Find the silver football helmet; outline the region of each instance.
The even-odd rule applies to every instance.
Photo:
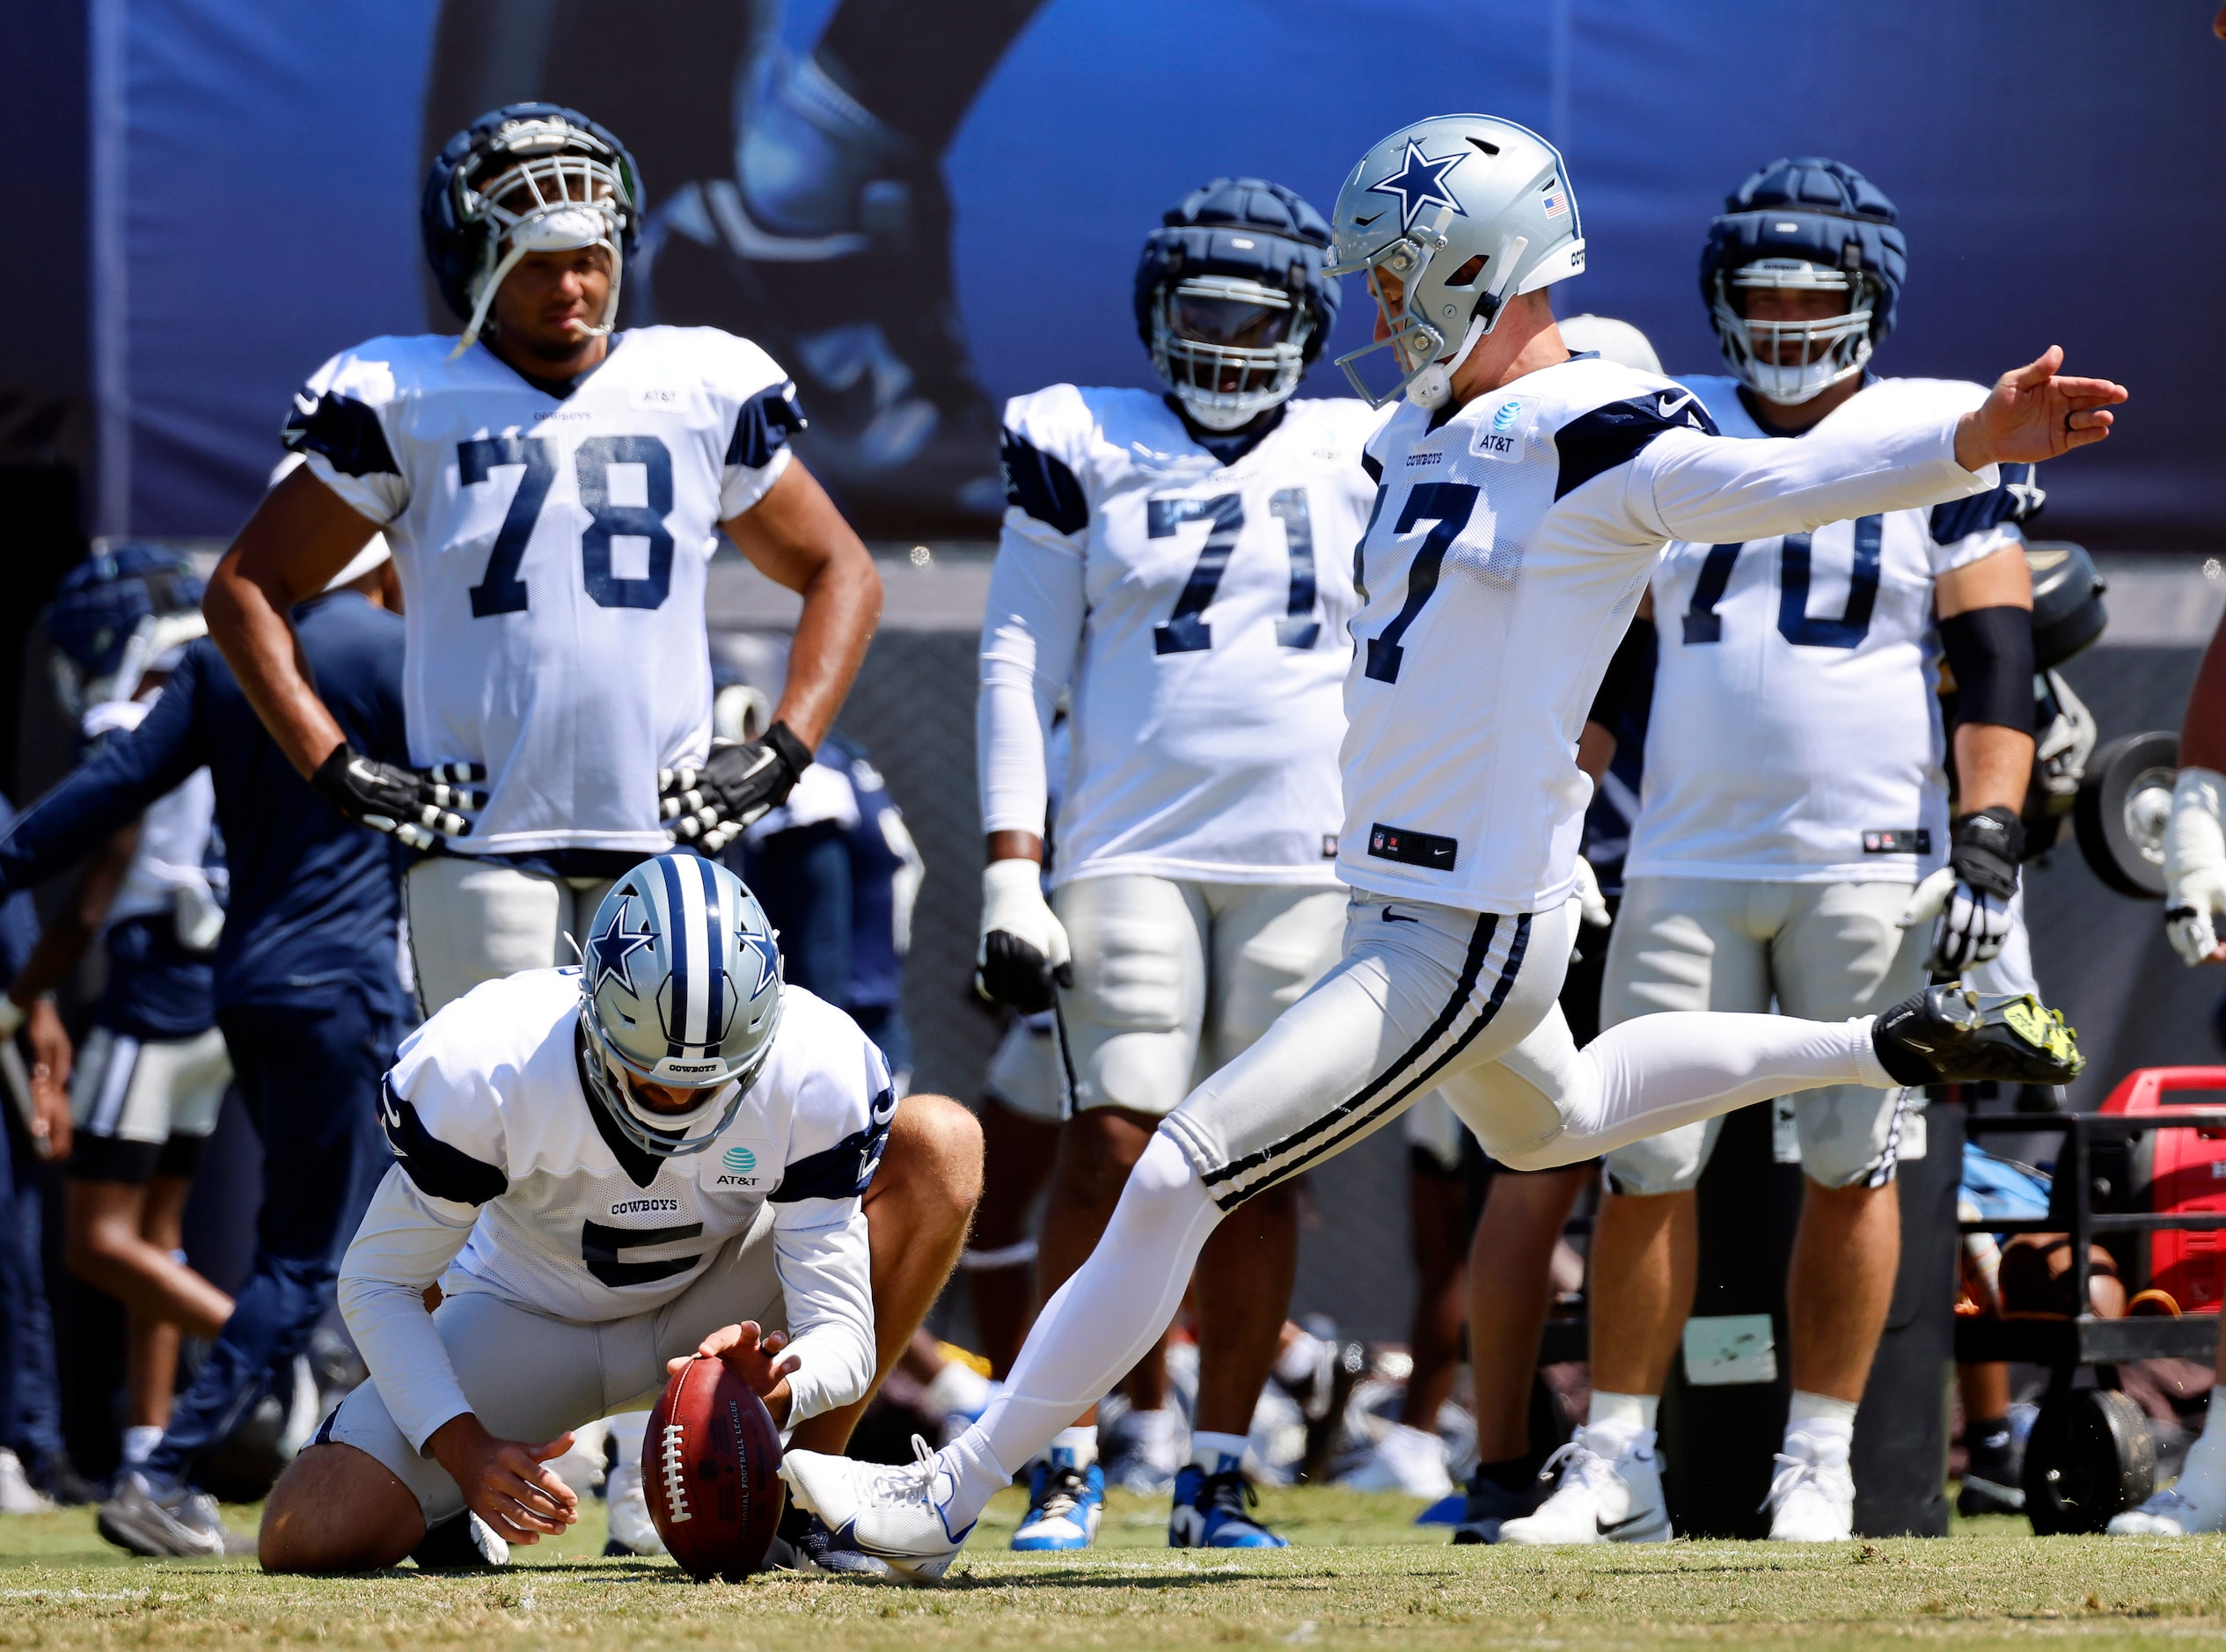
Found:
[[[1336,274],[1364,272],[1392,331],[1389,337],[1337,359],[1358,393],[1378,407],[1402,392],[1419,406],[1435,409],[1450,398],[1452,373],[1495,325],[1507,300],[1583,272],[1585,253],[1579,214],[1559,151],[1540,135],[1513,122],[1486,115],[1456,114],[1423,120],[1393,133],[1366,153],[1340,189],[1333,214]],[[1356,366],[1360,358],[1389,347],[1402,376],[1381,392],[1370,389]],[[1396,308],[1384,303],[1380,276],[1395,276],[1403,288]]]
[[[634,1146],[661,1158],[695,1153],[708,1148],[731,1121],[770,1054],[780,1021],[782,983],[775,938],[761,906],[738,878],[719,864],[690,853],[670,852],[641,864],[613,885],[598,910],[582,954],[582,1020],[591,1045],[581,1064],[591,1099]],[[684,1113],[663,1112],[645,1106],[634,1091],[635,1082],[703,1092],[703,1101]]]

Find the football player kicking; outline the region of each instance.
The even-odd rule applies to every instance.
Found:
[[[753,344],[709,328],[613,330],[622,277],[642,212],[641,183],[619,140],[582,114],[548,104],[516,104],[482,116],[443,147],[427,177],[421,219],[426,252],[441,290],[465,324],[463,337],[379,338],[333,358],[298,393],[284,438],[307,462],[266,496],[210,580],[209,628],[279,745],[342,814],[436,852],[407,873],[408,929],[420,998],[429,1012],[485,981],[564,961],[615,877],[677,838],[715,848],[793,787],[853,679],[879,613],[880,583],[863,546],[787,446],[802,420],[783,370]],[[384,528],[406,595],[407,726],[414,771],[354,751],[299,666],[286,615]],[[723,531],[765,574],[804,596],[785,693],[761,741],[712,743],[706,567]]]
[[[567,1449],[572,1428],[656,1395],[670,1365],[699,1351],[725,1356],[799,1443],[839,1451],[874,1382],[896,1360],[949,1273],[979,1191],[980,1137],[970,1114],[940,1096],[895,1097],[882,1056],[849,1018],[802,989],[783,988],[773,937],[756,901],[732,873],[692,854],[645,861],[615,884],[596,917],[583,966],[531,970],[483,985],[436,1015],[407,1040],[383,1088],[381,1120],[396,1158],[340,1267],[340,1303],[371,1377],[339,1406],[272,1493],[260,1542],[266,1569],[316,1573],[393,1565],[414,1552],[422,1564],[502,1562],[509,1545],[560,1532],[576,1519],[576,1497],[544,1464]],[[443,1300],[428,1317],[422,1297],[437,1282]]]
[[[1057,1004],[1068,1105],[1040,1241],[1038,1290],[1054,1291],[1090,1253],[1155,1129],[1197,1080],[1239,1056],[1336,960],[1345,903],[1334,865],[1341,814],[1336,760],[1354,597],[1344,548],[1359,539],[1373,488],[1359,454],[1377,415],[1357,400],[1291,400],[1337,311],[1329,225],[1293,192],[1256,179],[1220,179],[1190,194],[1147,238],[1134,283],[1136,322],[1168,393],[1057,385],[1009,404],[1002,444],[1009,500],[981,646],[978,744],[986,847],[980,966],[984,990],[1028,1013]],[[1241,1466],[1251,1415],[1275,1356],[1297,1260],[1296,1210],[1289,1187],[1264,1188],[1206,1248],[1197,1274],[1200,1379],[1188,1466],[1173,1412],[1139,1409],[1131,1425],[1175,1484],[1169,1542],[1176,1546],[1281,1546],[1249,1514]],[[1094,1417],[1053,1441],[1013,1547],[1056,1550],[1088,1545],[1102,1507]],[[1042,891],[1048,729],[1072,676],[1071,746],[1050,903]]]
[[[2031,589],[2017,520],[2032,495],[2023,467],[1993,492],[1739,543],[1675,543],[1656,567],[1632,644],[1651,618],[1659,636],[1641,796],[1603,987],[1604,1025],[1666,1010],[1733,1010],[1832,1018],[1874,1012],[2001,951],[2017,883],[2033,713]],[[1871,377],[1865,366],[1894,323],[1907,254],[1892,202],[1864,177],[1837,162],[1807,158],[1775,161],[1742,182],[1709,230],[1701,283],[1732,376],[1683,379],[1725,435],[1820,440],[1841,429],[1941,421],[1981,405],[1988,392],[1973,383]],[[1792,1395],[1768,1502],[1773,1539],[1826,1542],[1854,1534],[1854,1422],[1898,1274],[1900,1229],[1895,1172],[1907,1093],[1853,1083],[1806,1089],[1794,1101],[1805,1195],[1787,1286]],[[1591,1420],[1562,1453],[1559,1487],[1535,1513],[1502,1524],[1497,1540],[1522,1545],[1664,1540],[1670,1536],[1654,1440],[1658,1402],[1693,1301],[1698,1240],[1695,1189],[1721,1123],[1712,1118],[1618,1148],[1606,1157],[1607,1188],[1593,1233]],[[1944,652],[1958,691],[1954,745],[1959,812],[1951,824],[1937,676]],[[1904,917],[1921,885],[1937,917],[1922,926]]]
[[[1039,1318],[1005,1391],[974,1427],[901,1476],[802,1451],[781,1471],[828,1524],[912,1575],[940,1575],[992,1493],[1147,1347],[1173,1312],[1202,1244],[1228,1209],[1347,1146],[1438,1086],[1494,1159],[1521,1169],[1571,1161],[1757,1100],[1828,1084],[1904,1085],[1966,1077],[2067,1077],[2079,1060],[2061,1020],[2027,998],[1983,1004],[1947,985],[1924,990],[1883,1014],[1834,1022],[1700,1012],[1640,1017],[1577,1049],[1554,1001],[1571,951],[1577,843],[1589,787],[1573,757],[1587,709],[1664,545],[1673,539],[1732,543],[1987,492],[2000,462],[2044,458],[2105,437],[2120,386],[2054,376],[2057,351],[2003,377],[1981,407],[1773,442],[1723,439],[1694,397],[1665,379],[1564,348],[1544,289],[1583,267],[1578,211],[1559,153],[1527,128],[1489,116],[1446,116],[1403,128],[1365,156],[1342,189],[1333,220],[1344,267],[1367,270],[1379,303],[1377,348],[1395,352],[1408,399],[1368,444],[1379,501],[1358,553],[1358,650],[1347,683],[1340,871],[1354,889],[1341,961],[1247,1052],[1202,1085],[1162,1123],[1131,1175],[1102,1241]]]

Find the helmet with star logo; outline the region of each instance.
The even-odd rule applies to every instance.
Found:
[[[590,1098],[638,1148],[663,1158],[702,1151],[726,1129],[770,1054],[780,1020],[782,984],[775,936],[758,902],[739,879],[721,865],[691,853],[670,852],[639,865],[613,885],[597,911],[582,951],[582,1071]],[[703,1093],[699,1105],[678,1112],[648,1106],[635,1091],[641,1084]]]
[[[1451,394],[1451,374],[1496,324],[1508,300],[1583,272],[1585,246],[1578,208],[1559,150],[1537,134],[1512,121],[1483,114],[1432,116],[1399,129],[1373,147],[1348,175],[1332,214],[1336,275],[1364,272],[1391,328],[1390,336],[1337,359],[1357,391],[1378,407],[1402,393],[1424,408],[1442,406]],[[1389,347],[1401,376],[1387,389],[1371,389],[1355,365],[1361,357]],[[1386,275],[1395,278],[1397,302],[1383,303]]]

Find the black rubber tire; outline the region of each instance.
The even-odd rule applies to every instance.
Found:
[[[2100,1532],[2113,1515],[2145,1502],[2155,1487],[2155,1444],[2144,1414],[2132,1400],[2113,1389],[2076,1389],[2046,1400],[2027,1441],[2022,1474],[2026,1511],[2036,1535]]]
[[[2162,865],[2148,857],[2127,824],[2126,802],[2130,793],[2160,783],[2169,791],[2177,765],[2177,735],[2168,732],[2152,731],[2120,737],[2099,747],[2087,764],[2072,811],[2077,840],[2086,863],[2106,886],[2134,899],[2160,899],[2165,892]]]

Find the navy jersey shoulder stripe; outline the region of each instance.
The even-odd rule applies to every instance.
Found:
[[[809,1199],[840,1199],[863,1196],[878,1169],[897,1102],[892,1090],[884,1089],[875,1100],[870,1124],[829,1148],[787,1164],[780,1186],[768,1198],[774,1203],[795,1202]]]
[[[396,1095],[388,1078],[381,1078],[380,1122],[393,1157],[417,1188],[428,1196],[458,1203],[483,1204],[502,1195],[508,1188],[504,1171],[435,1137],[424,1126],[414,1104]]]
[[[329,391],[319,398],[313,409],[304,413],[298,397],[281,435],[284,446],[297,452],[316,451],[325,456],[337,471],[348,476],[400,473],[375,410],[363,402]]]
[[[1713,420],[1695,395],[1680,390],[1666,390],[1595,408],[1563,427],[1555,438],[1560,464],[1554,497],[1557,501],[1604,472],[1631,460],[1651,442],[1667,430],[1690,428],[1711,435],[1720,434]]]
[[[724,462],[727,465],[761,470],[793,437],[809,427],[797,400],[794,384],[788,382],[761,391],[739,408]]]
[[[1061,460],[1039,450],[1009,428],[1003,432],[1000,453],[1007,503],[1062,534],[1080,532],[1089,523],[1087,499],[1075,473]]]
[[[1381,484],[1383,464],[1373,455],[1364,450],[1360,456],[1360,464],[1372,482]]]
[[[1928,531],[1937,545],[1947,545],[2007,522],[2020,522],[2037,511],[2039,491],[2035,485],[2034,465],[2003,465],[2001,484],[1988,492],[1949,501],[1935,507],[1929,516]]]

